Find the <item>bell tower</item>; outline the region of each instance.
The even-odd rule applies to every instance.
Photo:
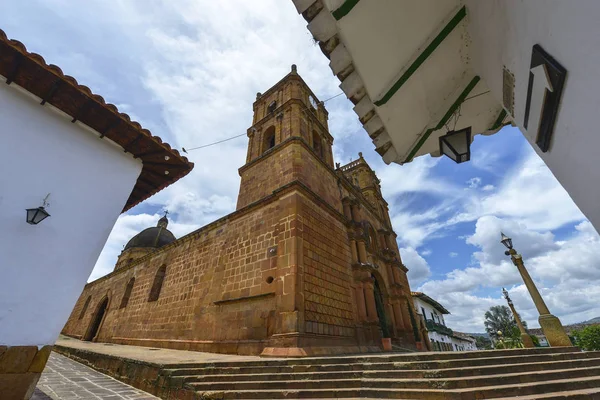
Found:
[[[297,179],[309,187],[315,185],[309,180],[318,178],[305,175],[311,169],[310,164],[320,164],[332,170],[334,165],[332,149],[333,139],[328,129],[328,112],[297,72],[296,66],[292,65],[291,72],[264,93],[257,93],[256,100],[253,105],[253,125],[247,130],[248,144],[246,164],[239,169],[241,179],[240,192],[238,198],[237,209],[242,208],[270,194],[275,190]]]

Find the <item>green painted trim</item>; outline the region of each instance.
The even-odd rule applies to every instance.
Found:
[[[463,102],[468,95],[474,88],[480,80],[480,76],[475,76],[469,83],[453,104],[451,106],[443,117],[438,124],[434,127],[427,130],[409,154],[405,160],[404,163],[410,162],[419,149],[420,149],[432,132],[436,130],[441,129],[454,113]]]
[[[359,1],[360,0],[346,0],[340,7],[335,10],[332,14],[336,20],[339,20],[345,16],[356,6]]]
[[[502,109],[502,110],[498,116],[494,123],[491,127],[490,130],[494,130],[499,128],[507,115],[507,111],[504,109]]]
[[[380,106],[386,104],[391,98],[407,81],[442,42],[462,20],[466,15],[466,8],[464,5],[436,37],[417,58],[409,67],[399,79],[388,91],[382,98],[374,102],[375,105]]]

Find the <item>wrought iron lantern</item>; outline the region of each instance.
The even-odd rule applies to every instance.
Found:
[[[51,215],[44,209],[50,204],[47,201],[49,194],[44,198],[42,206],[35,208],[26,209],[26,222],[32,225],[36,225]]]
[[[504,298],[508,301],[506,302],[511,303],[511,300],[509,296],[509,292],[504,288],[502,288],[502,292],[504,296]]]
[[[471,129],[470,127],[469,127],[455,131],[449,131],[447,134],[440,137],[439,142],[440,153],[447,156],[457,163],[461,163],[470,160]]]
[[[501,243],[509,250],[513,248],[512,241],[512,239],[506,236],[506,235],[501,232]]]

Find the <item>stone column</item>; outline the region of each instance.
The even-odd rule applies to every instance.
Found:
[[[392,241],[391,236],[390,234],[386,234],[385,237],[387,245],[387,247],[391,250],[393,250],[394,249]]]
[[[346,201],[343,205],[343,209],[344,215],[348,220],[352,220],[352,216],[351,205],[347,202]]]
[[[405,330],[411,331],[412,333],[412,324],[409,313],[408,308],[411,305],[407,302],[405,302],[405,304],[400,303],[399,305],[401,310],[402,315],[402,319],[404,323]]]
[[[534,344],[531,338],[524,327],[519,316],[516,311],[514,307],[513,302],[509,300],[508,302],[509,308],[510,308],[519,329],[522,342],[525,348],[533,348]]]
[[[365,300],[363,283],[362,282],[355,284],[355,291],[359,320],[361,322],[367,321],[367,314]]]
[[[400,304],[396,301],[397,302],[392,303],[392,308],[396,325],[398,331],[405,331],[405,324],[403,320],[403,317]]]
[[[395,269],[393,265],[389,264],[386,264],[388,270],[390,282],[390,286],[392,284],[399,283],[399,282],[396,278],[396,277],[394,269]]]
[[[380,232],[379,234],[378,232],[378,238],[379,246],[382,248],[380,249],[384,249],[388,247],[386,241],[385,234]]]
[[[364,282],[363,284],[366,303],[367,315],[368,321],[376,322],[378,319],[374,294],[374,284],[371,282]]]
[[[360,221],[360,212],[358,208],[358,205],[354,204],[351,205],[351,209],[352,219],[355,221]]]
[[[360,263],[367,263],[367,257],[366,246],[364,240],[360,240],[357,242],[358,248],[358,259]]]
[[[351,260],[352,264],[356,264],[358,261],[357,243],[356,240],[352,239],[350,240]]]
[[[521,255],[517,253],[515,249],[510,249],[509,253],[515,266],[516,266],[529,292],[540,315],[538,319],[542,330],[548,341],[551,346],[573,346],[563,327],[559,319],[555,316],[551,314],[542,297],[525,267]]]
[[[395,280],[396,283],[401,284],[402,282],[402,280],[400,274],[399,268],[396,266],[392,266],[392,268]]]
[[[393,312],[393,307],[392,303],[388,302],[385,305],[387,316],[388,314],[391,324],[390,323],[392,331],[393,332],[390,332],[391,337],[397,337],[399,336],[395,316]]]

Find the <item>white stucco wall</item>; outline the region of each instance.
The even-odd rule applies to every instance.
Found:
[[[477,350],[477,348],[474,339],[473,341],[463,340],[459,338],[455,337],[452,337],[451,339],[453,346],[453,348],[457,351],[472,351]]]
[[[12,85],[1,83],[0,88],[0,198],[0,345],[52,345],[58,336],[87,280],[116,220],[121,212],[141,170],[142,164],[112,142],[99,138],[89,128],[70,122],[70,118],[47,105],[42,107],[35,98]],[[38,225],[28,225],[25,220],[25,209],[38,207],[48,192],[50,205],[47,209],[51,216]]]
[[[435,318],[434,317],[435,322],[445,325],[443,314],[442,314],[428,303],[417,297],[413,297],[413,301],[417,310],[418,314],[423,314],[422,308],[424,309],[426,314],[423,316],[430,321],[432,318],[432,313],[434,314]]]
[[[584,214],[588,217],[596,229],[600,231],[600,208],[597,204],[600,197],[600,169],[597,164],[600,142],[598,131],[598,112],[600,108],[600,67],[600,43],[599,36],[600,2],[596,0],[565,1],[555,0],[486,0],[466,0],[470,22],[469,29],[472,38],[471,55],[473,68],[485,81],[498,101],[502,102],[502,70],[504,65],[515,74],[515,123],[523,130],[532,47],[537,43],[567,69],[567,76],[550,151],[542,154],[531,138],[525,135],[535,149]]]

